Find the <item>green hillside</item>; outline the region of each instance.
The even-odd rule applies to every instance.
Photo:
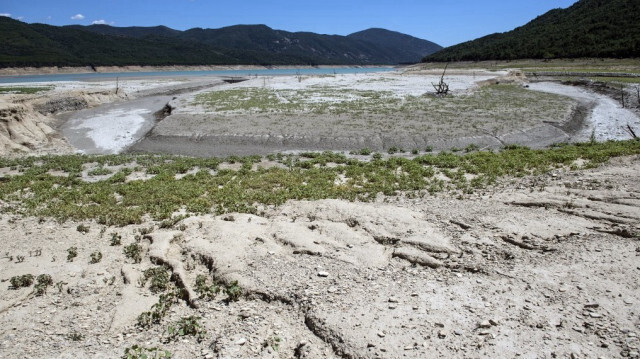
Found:
[[[552,10],[523,26],[509,32],[494,34],[447,48],[424,58],[423,62],[436,61],[461,61],[506,60],[529,58],[538,59],[555,58],[603,57],[624,58],[640,56],[640,0],[580,0],[569,8]]]
[[[394,47],[386,43],[376,43],[375,38],[361,39],[355,37],[298,32],[294,33],[272,29],[264,25],[240,25],[217,29],[192,29],[185,31],[174,30],[163,26],[118,28],[104,25],[58,27],[40,24],[28,24],[6,17],[0,17],[0,67],[83,66],[164,65],[212,65],[229,64],[266,65],[367,65],[396,64],[406,62],[419,62],[421,58],[435,50],[425,51],[425,46],[438,45],[402,34],[388,32],[399,38],[410,39]]]
[[[0,17],[0,31],[2,38],[0,45],[0,67],[41,66],[85,66],[92,64],[96,66],[105,65],[168,65],[175,64],[186,65],[206,63],[217,64],[239,63],[258,60],[258,58],[234,58],[212,48],[204,47],[197,43],[179,40],[157,39],[139,39],[101,35],[71,28],[64,28],[40,24],[29,25],[6,17]]]

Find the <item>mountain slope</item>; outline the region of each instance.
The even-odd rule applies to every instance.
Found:
[[[175,37],[181,32],[164,26],[146,27],[115,27],[107,25],[97,24],[88,26],[76,25],[72,25],[64,26],[64,28],[71,28],[79,30],[86,30],[104,35],[124,36],[131,37],[140,38],[152,36],[163,37]]]
[[[580,0],[569,8],[552,10],[523,26],[506,33],[498,33],[450,47],[426,57],[424,61],[506,60],[521,58],[565,58],[588,57],[640,57],[640,28],[638,20],[640,16],[640,0]]]
[[[62,53],[52,57],[57,60],[48,65],[58,65],[67,61],[71,65],[83,64],[89,60],[93,63],[121,65],[126,57],[114,61],[110,56],[101,59],[89,58],[84,54],[95,52],[91,42],[81,41],[77,43],[56,40],[63,34],[67,37],[74,33],[80,40],[95,33],[95,47],[104,47],[108,44],[121,42],[126,49],[111,48],[109,52],[116,53],[135,48],[134,56],[130,57],[131,64],[140,64],[140,58],[153,58],[154,64],[158,62],[183,64],[187,62],[195,64],[218,64],[227,60],[229,64],[291,65],[364,65],[410,63],[419,62],[422,57],[432,53],[441,47],[431,42],[383,29],[371,29],[347,36],[324,35],[307,32],[291,32],[272,29],[264,25],[238,25],[215,29],[205,29],[197,28],[181,31],[162,26],[150,27],[114,27],[106,25],[47,27],[43,30],[43,25],[28,25],[8,18],[13,28],[8,30],[9,37],[24,38],[23,34],[31,32],[37,27],[40,38]],[[6,49],[0,48],[0,66],[28,66],[24,61],[28,61],[29,56],[23,56],[17,59],[10,57],[2,61],[2,55],[9,52],[20,54],[34,50],[28,41],[19,41]],[[41,66],[46,62],[47,56],[38,56],[37,65]],[[170,49],[178,46],[183,49],[178,53]],[[147,47],[158,46],[152,51]],[[79,48],[84,51],[72,51]],[[220,55],[215,57],[210,52]]]
[[[59,66],[116,65],[193,65],[205,63],[210,64],[234,64],[260,61],[260,57],[248,55],[242,58],[235,57],[231,54],[226,54],[211,47],[204,47],[200,44],[177,39],[139,39],[96,34],[82,30],[38,24],[27,24],[5,17],[0,17],[0,32],[3,38],[0,44],[0,66],[5,67],[36,66]]]
[[[398,62],[417,62],[422,58],[441,50],[443,47],[432,42],[401,33],[378,28],[373,28],[358,32],[348,35],[349,38],[365,41],[371,43],[392,53],[405,61]]]

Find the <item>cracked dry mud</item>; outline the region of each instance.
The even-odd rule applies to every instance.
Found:
[[[119,357],[132,345],[166,348],[177,358],[489,358],[587,358],[638,357],[640,327],[640,242],[638,238],[640,218],[640,156],[615,159],[597,169],[573,171],[558,170],[542,176],[509,179],[485,192],[460,200],[445,194],[421,198],[381,197],[374,203],[353,203],[342,201],[291,202],[257,216],[244,214],[190,217],[177,224],[177,229],[154,229],[140,240],[144,254],[140,264],[124,257],[122,246],[109,246],[110,233],[120,233],[123,245],[133,244],[137,228],[148,228],[152,223],[104,230],[97,223],[87,223],[89,232],[81,235],[75,222],[62,223],[1,214],[2,252],[14,257],[0,259],[0,357],[13,358],[108,358]],[[143,271],[154,266],[151,261],[171,267],[173,283],[186,289],[187,296],[173,305],[162,322],[146,330],[136,327],[136,317],[158,302],[158,296],[139,284]],[[238,302],[228,301],[222,292],[212,301],[198,299],[194,286],[198,273],[227,284],[237,280],[245,293]],[[188,336],[167,343],[167,327],[181,318],[200,315],[208,336],[201,343]],[[9,289],[9,277],[25,274],[50,274],[62,290],[52,285],[44,296],[34,296],[33,288]],[[79,255],[71,262],[66,261],[67,248],[77,246]],[[89,264],[90,253],[100,251],[104,256],[98,264]],[[23,255],[25,260],[17,264],[16,255]]]

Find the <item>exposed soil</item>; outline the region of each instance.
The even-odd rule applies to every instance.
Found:
[[[351,203],[342,201],[290,202],[280,208],[269,208],[260,216],[240,214],[192,217],[179,222],[174,229],[155,229],[141,239],[142,261],[137,264],[123,255],[123,247],[135,242],[134,235],[155,223],[109,229],[92,222],[86,234],[79,233],[76,222],[60,224],[48,220],[3,214],[0,219],[2,238],[0,268],[0,351],[4,357],[118,357],[131,345],[168,348],[177,358],[305,358],[544,357],[638,357],[640,326],[640,289],[637,278],[640,273],[640,191],[640,156],[617,159],[597,169],[571,172],[560,170],[541,176],[507,180],[491,190],[461,201],[446,194],[415,199],[380,197],[376,203]],[[136,326],[136,318],[159,300],[139,278],[155,264],[167,264],[175,284],[187,289],[187,296],[173,305],[162,322],[145,331]],[[225,293],[210,301],[199,299],[193,287],[198,273],[227,284],[237,280],[244,292],[240,300],[227,302]],[[169,342],[167,327],[186,316],[199,316],[208,336],[200,343],[188,336]],[[43,296],[34,296],[34,287],[10,289],[9,279],[16,275],[50,273],[54,283]],[[121,246],[109,246],[112,232],[122,235]],[[71,246],[77,247],[78,256],[71,262],[65,259]],[[90,264],[90,254],[99,251],[103,256],[98,264]]]
[[[0,203],[0,358],[115,358],[135,345],[166,348],[177,358],[437,358],[583,358],[640,357],[640,286],[637,279],[640,272],[640,156],[615,159],[600,168],[574,171],[560,169],[541,176],[506,179],[483,192],[460,199],[446,193],[418,198],[380,196],[373,204],[332,200],[308,202],[291,201],[280,207],[266,208],[258,215],[236,214],[190,217],[162,230],[152,221],[125,227],[105,227],[94,222],[58,222],[6,213]],[[52,118],[34,110],[35,97],[45,104],[51,97],[17,96],[2,104],[9,125],[3,148],[14,154],[71,148],[51,130]],[[143,280],[145,269],[166,265],[173,286],[184,289],[160,321],[146,330],[137,326],[139,314],[152,310],[163,292],[153,293],[150,282]],[[199,298],[194,281],[199,273],[225,287],[237,282],[243,293],[237,302],[221,291],[214,299]],[[196,316],[207,333],[201,342],[188,335],[172,338],[168,330],[181,318]],[[42,295],[36,295],[34,283],[22,288],[11,287],[11,277],[49,274],[53,282]],[[142,252],[139,263],[125,256],[124,247],[138,243]],[[581,128],[580,124],[546,124],[561,134]],[[82,92],[88,107],[96,106],[103,96]],[[78,102],[51,102],[54,108],[78,105]],[[121,245],[111,245],[113,235],[121,236]],[[67,260],[71,247],[77,248],[77,257]],[[107,91],[103,101],[118,100]],[[250,142],[258,149],[262,142]]]
[[[576,127],[580,127],[588,109],[570,101],[542,101],[524,90],[522,96],[531,96],[530,103],[517,104],[491,97],[481,103],[474,104],[472,99],[462,104],[473,108],[457,108],[454,101],[442,101],[426,107],[408,110],[399,105],[390,110],[386,103],[399,98],[411,107],[412,98],[431,97],[430,84],[439,80],[441,74],[431,71],[407,71],[387,74],[308,77],[285,76],[276,78],[256,78],[231,86],[218,87],[219,90],[273,91],[284,104],[305,102],[311,107],[314,102],[327,102],[347,107],[359,101],[358,96],[363,92],[377,92],[383,97],[377,102],[364,100],[365,106],[347,112],[303,109],[286,112],[279,109],[217,111],[197,103],[199,93],[181,95],[171,102],[172,114],[162,121],[143,139],[129,149],[133,152],[167,152],[184,155],[215,156],[262,154],[296,150],[356,150],[367,148],[376,151],[384,151],[393,146],[409,150],[430,147],[436,150],[447,150],[454,147],[463,148],[471,144],[484,148],[500,148],[507,144],[519,144],[534,147],[542,147],[568,140]],[[459,98],[470,96],[482,86],[500,84],[524,84],[526,79],[505,72],[467,71],[457,70],[447,74],[452,96]],[[564,125],[576,121],[580,124],[574,126]],[[300,91],[292,96],[291,91]]]

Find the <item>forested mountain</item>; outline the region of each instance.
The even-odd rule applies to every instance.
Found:
[[[569,8],[552,10],[524,25],[509,32],[494,34],[447,48],[427,57],[422,61],[458,61],[501,60],[533,58],[622,57],[640,57],[640,0],[580,0]]]
[[[0,67],[41,66],[184,65],[252,64],[263,65],[356,65],[395,64],[409,62],[419,62],[422,57],[433,52],[438,46],[428,41],[381,29],[380,34],[386,32],[379,43],[373,35],[361,39],[356,34],[348,36],[326,35],[304,32],[295,33],[272,29],[264,25],[240,25],[216,29],[202,29],[198,28],[182,31],[171,29],[163,26],[151,27],[132,27],[120,28],[103,25],[57,27],[43,24],[28,24],[6,17],[0,17],[0,33],[2,37],[0,44]],[[394,36],[403,39],[394,44],[386,38]]]
[[[349,38],[373,43],[382,48],[387,49],[390,53],[394,53],[399,59],[405,59],[404,62],[417,62],[413,59],[416,55],[423,54],[432,54],[442,49],[442,46],[432,42],[401,33],[378,28],[373,28],[358,32],[348,35]]]

